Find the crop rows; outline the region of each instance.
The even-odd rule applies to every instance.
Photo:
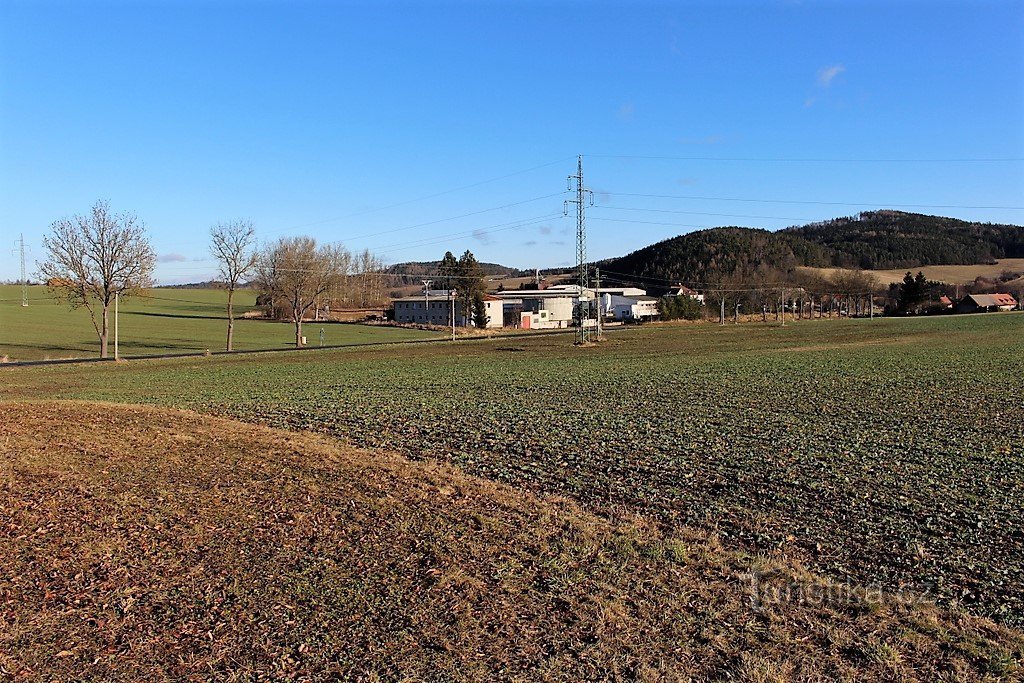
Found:
[[[328,433],[355,444],[397,450],[413,457],[451,460],[472,473],[540,491],[571,496],[601,510],[617,504],[657,516],[667,524],[687,524],[717,531],[728,542],[759,551],[791,554],[835,578],[920,594],[1018,625],[1024,623],[1024,408],[1020,399],[1022,343],[1016,327],[1008,325],[974,338],[966,328],[914,340],[791,349],[752,341],[728,354],[692,347],[685,330],[630,333],[586,354],[525,342],[513,348],[494,341],[454,354],[435,351],[327,356],[298,363],[196,365],[194,371],[158,365],[146,370],[144,388],[94,388],[84,395],[109,399],[116,390],[134,400],[155,400],[271,425]],[[964,340],[977,342],[968,354],[960,350]]]

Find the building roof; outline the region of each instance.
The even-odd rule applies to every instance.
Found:
[[[509,290],[494,293],[498,298],[507,299],[538,298],[572,298],[578,296],[578,288],[572,289],[556,289],[550,288],[542,290]]]
[[[991,307],[1014,306],[1018,303],[1015,298],[1008,294],[998,293],[996,294],[977,294],[969,295],[965,298],[972,300],[978,307]]]
[[[426,301],[433,302],[445,302],[449,300],[449,296],[447,292],[439,294],[432,291],[428,298],[421,294],[417,295],[397,298],[392,300],[394,302],[418,302],[422,303]]]

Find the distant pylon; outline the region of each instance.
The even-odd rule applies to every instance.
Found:
[[[19,237],[20,255],[20,273],[22,297],[22,307],[29,307],[28,298],[28,287],[26,274],[25,255],[25,249],[23,233],[21,233]]]

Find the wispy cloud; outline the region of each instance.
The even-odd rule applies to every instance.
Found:
[[[166,263],[185,262],[189,258],[179,253],[170,252],[172,253],[166,253],[158,256],[158,262],[162,263]]]
[[[632,102],[628,102],[622,104],[619,108],[617,116],[621,121],[632,121],[635,113],[635,106]]]
[[[472,231],[472,238],[477,241],[484,245],[488,245],[492,244],[494,240],[490,234],[484,230],[480,229]]]
[[[541,225],[538,229],[541,235],[547,235],[551,234],[552,230],[551,226],[545,225]]]
[[[526,246],[533,246],[537,245],[537,241],[535,240],[528,240],[523,243],[525,247]]]
[[[686,186],[690,186],[694,185],[698,183],[698,179],[693,177],[685,177],[677,179],[677,185]]]
[[[829,87],[834,79],[846,70],[844,65],[840,64],[835,64],[837,65],[826,66],[819,69],[817,76],[818,85],[824,88]]]

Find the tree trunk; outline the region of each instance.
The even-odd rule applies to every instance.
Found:
[[[226,351],[232,351],[234,321],[233,314],[233,291],[235,290],[228,288],[227,314],[228,320],[227,330]]]
[[[302,326],[301,313],[294,319],[295,327],[295,342],[296,348],[302,348]]]
[[[99,337],[100,345],[100,357],[105,360],[108,356],[109,321],[108,310],[108,305],[103,306],[101,320],[101,329]]]

